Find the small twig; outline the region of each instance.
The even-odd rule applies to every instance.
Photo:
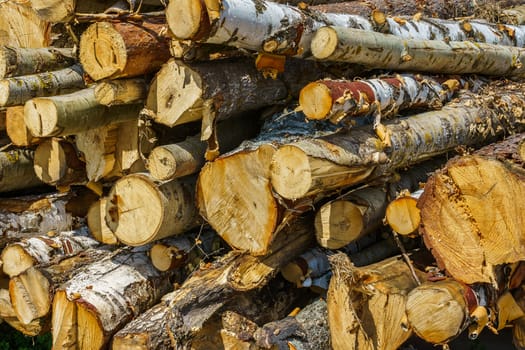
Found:
[[[79,23],[85,22],[108,21],[132,21],[139,22],[147,20],[165,20],[165,13],[162,11],[156,11],[158,12],[140,13],[121,13],[117,14],[101,13],[97,14],[83,13],[75,13],[75,21]]]
[[[413,278],[417,285],[421,285],[421,282],[416,273],[415,269],[409,256],[408,255],[404,246],[399,238],[398,233],[392,230],[393,236],[397,246],[401,250],[401,254],[408,266],[411,272]]]

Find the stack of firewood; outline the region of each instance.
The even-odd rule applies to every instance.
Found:
[[[525,349],[525,217],[525,24],[525,9],[520,1],[479,2],[357,1],[324,4],[280,3],[267,0],[174,0],[80,1],[32,0],[28,2],[0,2],[0,319],[30,337],[52,331],[54,349],[330,349],[397,349],[413,335],[433,344],[446,344],[465,331],[474,340],[484,328],[495,333],[512,326],[516,348]]]

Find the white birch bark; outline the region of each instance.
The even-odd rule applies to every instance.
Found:
[[[525,49],[507,46],[503,46],[480,43],[462,42],[449,42],[434,40],[407,40],[391,35],[340,27],[325,27],[319,29],[312,40],[312,54],[319,60],[333,61],[364,65],[370,68],[383,69],[406,70],[452,74],[482,73],[486,75],[503,76],[523,76],[525,72]]]

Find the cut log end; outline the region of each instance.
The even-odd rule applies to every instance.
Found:
[[[424,284],[416,288],[409,293],[407,299],[406,309],[408,320],[415,333],[421,338],[428,342],[435,344],[442,344],[447,342],[459,334],[463,328],[462,327],[468,314],[466,302],[463,296],[461,285],[454,281],[439,281],[437,282]]]
[[[53,348],[60,349],[77,349],[77,308],[75,303],[68,300],[65,291],[57,291],[54,296],[52,308],[52,330]]]
[[[359,238],[363,229],[363,215],[356,205],[348,201],[338,200],[322,206],[320,210],[316,213],[315,224],[316,238],[318,243],[323,247],[330,249],[338,249],[343,247]]]
[[[164,220],[163,216],[164,210],[161,195],[156,185],[151,181],[145,177],[138,175],[131,175],[120,179],[115,184],[111,191],[106,210],[106,221],[108,225],[120,241],[127,245],[136,246],[142,245],[152,240]],[[140,227],[137,226],[138,222],[136,218],[140,218]]]
[[[35,268],[31,268],[18,276],[11,278],[9,288],[14,310],[19,320],[24,324],[29,324],[39,318],[46,316],[49,312],[51,308],[51,302],[49,290],[50,286],[49,282],[45,276]]]
[[[304,87],[300,92],[299,103],[304,113],[308,119],[319,120],[326,118],[330,111],[333,103],[330,90],[325,84],[318,82],[312,82]]]
[[[521,159],[521,160],[525,162],[525,140],[521,141],[518,147],[518,153]]]
[[[10,66],[8,59],[8,55],[7,48],[1,48],[0,51],[0,79],[4,79],[8,74],[8,69]]]
[[[25,123],[24,116],[24,106],[14,106],[7,108],[6,114],[6,121],[5,119],[6,129],[7,133],[13,144],[17,146],[29,146],[38,143],[41,139],[34,137],[27,128]],[[0,90],[0,96],[2,96],[2,92]]]
[[[419,207],[417,209],[417,199],[409,196],[405,196],[396,199],[387,206],[386,213],[386,220],[390,227],[396,232],[403,235],[408,235],[414,233],[417,229],[421,220]]]
[[[105,244],[117,244],[118,242],[116,237],[106,224],[104,217],[106,212],[106,206],[107,198],[101,198],[101,199],[93,203],[90,207],[87,214],[87,223],[91,233],[94,238],[98,241]]]
[[[154,110],[156,114],[155,121],[170,127],[181,124],[201,120],[202,116],[203,101],[202,96],[203,92],[202,83],[199,73],[195,71],[188,66],[181,62],[171,60],[164,65],[158,73],[155,80],[150,89],[146,105],[148,109]]]
[[[338,43],[338,36],[336,31],[330,27],[325,27],[318,29],[312,40],[311,45],[311,49],[312,53],[315,57],[319,59],[323,59],[327,58],[334,53],[337,47]]]
[[[115,29],[111,23],[105,22],[99,22],[92,25],[83,33],[80,43],[80,61],[86,71],[94,80],[98,80],[110,77],[117,73],[121,72],[125,68],[127,61],[126,45],[120,33]]]
[[[200,0],[180,0],[182,1],[173,2],[169,4],[166,10],[166,17],[171,31],[176,38],[180,40],[191,39],[198,33],[200,28],[202,13],[206,11]]]
[[[171,246],[167,246],[159,243],[154,245],[150,250],[150,258],[154,267],[158,270],[163,272],[168,271],[181,266],[186,262],[187,258],[187,253],[183,251]]]
[[[2,251],[1,259],[3,263],[3,270],[5,274],[11,277],[16,276],[23,272],[34,265],[34,261],[32,257],[20,246],[15,244],[7,247]]]
[[[57,124],[58,120],[57,118],[58,112],[53,102],[49,100],[36,98],[25,103],[24,110],[24,117],[26,126],[32,135],[39,137],[46,137],[53,136],[57,131]]]
[[[91,350],[102,349],[106,341],[106,338],[103,330],[100,324],[100,320],[96,316],[90,308],[90,306],[83,303],[77,303],[78,340],[78,348],[82,349]]]
[[[311,187],[312,183],[312,177],[309,157],[300,149],[294,146],[282,146],[275,154],[272,160],[271,167],[271,180],[273,188],[282,196],[289,199],[295,199],[304,197]]]
[[[7,105],[9,100],[10,100],[10,95],[9,82],[5,80],[4,81],[0,81],[0,106],[5,106]],[[2,72],[1,73],[2,68],[0,67],[0,76],[1,76]],[[2,65],[0,61],[0,66]],[[1,61],[1,57],[0,60]]]
[[[275,150],[272,146],[260,146],[257,151],[244,152],[209,163],[203,168],[200,174],[197,189],[197,199],[200,212],[226,242],[237,249],[249,251],[253,254],[262,255],[267,253],[269,243],[273,238],[273,232],[277,224],[278,212],[277,204],[272,194],[269,178],[269,165]],[[239,236],[238,232],[245,232]]]
[[[167,149],[163,147],[157,147],[149,154],[148,165],[148,169],[153,177],[159,180],[165,181],[174,178],[177,171],[177,161],[172,152]]]

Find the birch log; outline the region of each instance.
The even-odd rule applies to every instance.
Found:
[[[36,265],[29,268],[17,276],[12,277],[10,281],[10,294],[16,316],[23,324],[30,324],[36,322],[45,323],[49,323],[51,316],[50,312],[55,291],[64,283],[81,271],[84,267],[104,258],[110,255],[111,251],[102,247],[101,249],[88,249],[78,254],[69,257],[57,263],[53,263],[49,265]]]
[[[159,146],[153,149],[148,158],[148,168],[152,176],[158,180],[165,181],[196,173],[200,170],[205,163],[205,156],[208,146],[206,142],[201,140],[203,134],[199,134],[194,136],[186,138],[183,142]],[[244,140],[254,137],[259,128],[254,119],[238,117],[230,119],[218,124],[216,132],[221,153],[225,153],[230,151],[236,147]]]
[[[418,202],[418,207],[421,211],[421,231],[426,245],[431,251],[441,269],[446,269],[450,275],[460,282],[471,284],[481,282],[497,285],[496,269],[498,265],[523,261],[525,232],[523,228],[523,215],[525,183],[523,179],[525,174],[523,163],[516,154],[519,143],[525,136],[520,134],[499,143],[487,146],[470,156],[463,156],[450,160],[442,171],[438,172],[427,181],[423,194]],[[456,213],[453,219],[445,213]],[[447,227],[445,235],[442,230]]]
[[[173,181],[158,185],[147,173],[140,173],[126,176],[118,180],[112,188],[108,196],[105,220],[109,227],[120,241],[128,245],[137,246],[166,237],[179,234],[199,225],[200,222],[194,200],[194,192],[195,180],[190,178],[178,181]]]
[[[407,293],[418,285],[417,284],[409,268],[398,256],[375,264],[359,268],[354,267],[348,258],[341,254],[337,254],[331,261],[334,274],[331,281],[327,297],[328,321],[333,349],[396,349],[411,336],[411,330],[403,329],[403,322],[406,318],[404,307],[407,301]],[[424,273],[416,272],[423,279]]]
[[[105,78],[132,77],[154,72],[160,68],[162,64],[166,62],[170,56],[168,39],[166,35],[167,29],[164,21],[157,22],[145,21],[139,23],[125,23],[98,22],[91,25],[82,35],[80,45],[80,60],[86,72],[95,80],[100,80]]]
[[[172,287],[169,281],[169,274],[160,274],[151,264],[147,256],[148,246],[133,249],[125,248],[107,258],[90,265],[59,288],[54,297],[52,314],[53,348],[66,348],[99,349],[106,345],[112,335],[132,319],[157,303],[162,295],[166,294]]]
[[[22,105],[28,100],[35,97],[51,96],[63,94],[79,90],[84,88],[83,71],[80,65],[76,65],[69,68],[65,68],[58,71],[47,72],[31,75],[27,75],[19,77],[7,78],[0,81],[0,106],[5,106]]]
[[[130,105],[116,106],[109,108],[98,103],[95,98],[93,86],[70,94],[48,97],[40,97],[32,99],[26,102],[24,108],[26,125],[33,135],[41,137],[60,136],[65,136],[107,125],[116,122],[138,119],[140,105]]]
[[[100,244],[90,236],[85,228],[75,231],[68,231],[56,233],[56,236],[40,236],[23,239],[9,245],[3,249],[1,256],[3,263],[3,271],[10,277],[16,276],[33,266],[38,265],[42,265],[55,264],[66,258],[77,254],[89,248],[94,248]]]
[[[7,46],[0,46],[0,79],[37,73],[55,70],[68,67],[75,63],[74,55],[71,49],[49,48],[22,48]]]
[[[331,80],[322,80],[308,84],[301,91],[299,98],[300,107],[309,119],[329,119],[335,123],[352,117],[379,114],[384,117],[393,116],[400,111],[413,108],[439,109],[452,98],[457,90],[467,87],[475,90],[475,85],[468,84],[466,80],[461,79],[437,80],[433,77],[414,75],[397,75],[397,76],[357,81]],[[478,89],[481,84],[478,80]]]
[[[24,106],[13,106],[8,108],[7,109],[5,118],[6,127],[6,131],[12,143],[16,146],[30,146],[39,143],[42,139],[33,136],[27,128],[25,123],[24,116]]]
[[[370,135],[370,128],[353,129],[347,133],[340,133],[318,139],[306,139],[282,147],[272,156],[271,179],[273,189],[284,198],[293,199],[311,196],[332,189],[358,183],[371,176],[386,172],[421,161],[446,152],[460,145],[486,144],[496,139],[505,128],[508,132],[521,131],[523,115],[513,110],[521,104],[520,99],[519,85],[511,84],[500,86],[496,83],[489,86],[479,94],[463,92],[458,101],[447,105],[442,110],[423,113],[394,121],[389,121],[384,124],[384,129],[378,132],[379,137]],[[501,120],[500,115],[504,115],[509,119]]]
[[[319,60],[334,61],[365,65],[370,68],[381,69],[409,70],[416,71],[452,74],[482,73],[486,75],[503,76],[523,76],[525,69],[520,63],[525,57],[525,49],[512,47],[479,43],[461,42],[447,42],[435,40],[406,40],[392,35],[339,27],[323,27],[317,31],[312,41],[312,52],[315,58]],[[382,50],[376,50],[379,46]]]
[[[34,152],[30,150],[18,149],[7,151],[0,152],[0,192],[6,192],[30,188],[43,185],[43,184],[33,171],[33,160]]]
[[[17,212],[10,212],[4,209],[0,210],[0,231],[1,235],[0,242],[0,249],[3,249],[7,243],[20,240],[25,237],[44,235],[51,231],[55,232],[68,231],[74,228],[74,221],[72,215],[66,211],[66,201],[54,198],[38,201],[29,207]]]
[[[95,88],[95,98],[100,104],[108,106],[119,104],[129,104],[140,103],[147,98],[148,85],[144,79],[140,78],[135,78],[133,79],[123,79],[103,81],[97,84]]]

